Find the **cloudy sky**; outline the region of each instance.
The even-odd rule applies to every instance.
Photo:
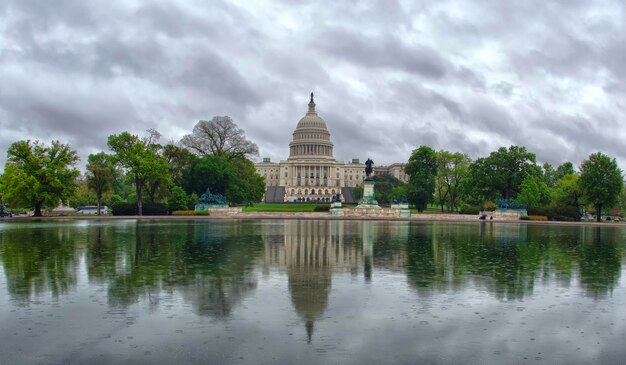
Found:
[[[148,128],[155,128],[163,134],[161,142],[177,141],[199,121],[218,115],[230,115],[260,149],[260,157],[286,159],[293,129],[306,111],[310,91],[315,91],[318,113],[327,121],[338,160],[370,157],[378,164],[406,161],[412,149],[423,144],[439,149],[465,152],[473,158],[484,156],[500,146],[525,145],[540,161],[556,164],[569,160],[577,165],[592,152],[601,151],[615,158],[626,169],[626,85],[626,10],[623,1],[512,1],[490,0],[462,1],[317,1],[291,0],[131,1],[9,0],[0,3],[0,166],[4,166],[8,145],[19,139],[60,140],[77,149],[84,163],[88,154],[106,149],[107,135],[127,131],[143,136]]]

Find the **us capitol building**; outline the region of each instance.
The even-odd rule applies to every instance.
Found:
[[[306,115],[300,119],[294,132],[292,141],[289,145],[289,159],[277,163],[271,162],[269,158],[264,158],[262,162],[254,164],[258,173],[265,177],[266,185],[265,202],[330,201],[333,195],[340,194],[344,202],[353,202],[352,193],[352,188],[362,183],[365,178],[365,165],[360,163],[359,159],[354,159],[350,162],[336,161],[333,156],[333,144],[325,121],[317,114],[312,92]],[[404,164],[395,163],[389,166],[376,166],[374,174],[390,174],[403,181],[408,181],[408,176],[403,172]]]

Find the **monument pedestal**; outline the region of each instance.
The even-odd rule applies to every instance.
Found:
[[[342,208],[342,203],[340,202],[332,202],[330,208],[330,215],[333,216],[344,216],[344,212]]]
[[[363,193],[362,197],[359,202],[357,209],[381,209],[376,200],[375,201],[374,188],[375,183],[372,179],[368,178],[363,181]]]

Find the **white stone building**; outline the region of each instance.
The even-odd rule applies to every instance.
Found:
[[[292,141],[289,145],[289,159],[276,163],[265,157],[262,162],[254,164],[258,173],[265,177],[266,185],[265,202],[330,201],[333,195],[340,193],[344,201],[353,202],[351,188],[361,184],[365,178],[365,165],[355,158],[350,162],[336,161],[333,156],[333,145],[326,123],[316,112],[312,92],[307,114],[300,119],[294,132]],[[389,167],[380,167],[384,169]]]

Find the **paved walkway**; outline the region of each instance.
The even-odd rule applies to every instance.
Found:
[[[77,215],[67,216],[33,217],[19,216],[11,218],[2,218],[0,220],[13,221],[48,220],[127,220],[131,219],[152,220],[230,220],[264,219],[315,220],[352,220],[375,221],[410,221],[433,222],[473,223],[492,224],[506,223],[521,224],[543,224],[600,226],[611,227],[626,227],[624,223],[570,222],[507,220],[502,219],[486,220],[479,220],[477,215],[447,214],[443,215],[435,214],[413,214],[409,217],[340,217],[330,216],[328,212],[255,212],[251,213],[242,213],[230,216],[115,216]]]

